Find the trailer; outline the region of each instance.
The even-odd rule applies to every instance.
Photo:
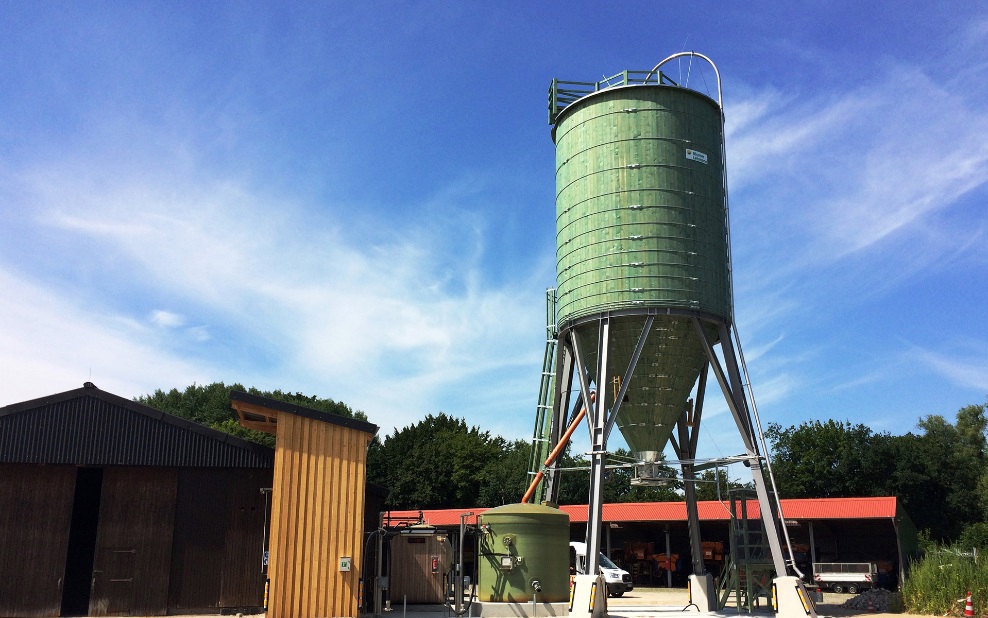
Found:
[[[846,592],[855,594],[863,590],[873,588],[877,579],[877,565],[873,563],[813,563],[814,580],[818,586],[829,588],[837,593]]]

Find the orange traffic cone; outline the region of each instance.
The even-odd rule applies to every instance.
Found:
[[[974,615],[973,607],[972,598],[970,591],[968,591],[964,613],[964,617],[973,617]]]

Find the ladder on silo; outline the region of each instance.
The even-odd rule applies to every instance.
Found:
[[[556,321],[556,288],[548,288],[546,292],[546,340],[533,435],[529,472],[529,481],[542,470],[543,463],[548,456],[552,445],[550,436],[553,411],[554,385],[558,331]],[[539,505],[546,497],[546,482],[541,482],[535,492],[531,502]]]

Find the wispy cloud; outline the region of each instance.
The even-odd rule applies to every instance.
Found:
[[[338,399],[367,412],[381,425],[403,425],[443,406],[452,414],[515,407],[526,420],[536,403],[527,396],[537,383],[517,384],[518,367],[537,367],[541,359],[541,282],[528,275],[495,285],[483,276],[485,218],[469,207],[470,195],[455,187],[441,192],[428,208],[461,209],[463,216],[440,218],[402,228],[367,212],[361,225],[345,204],[304,204],[283,196],[276,202],[242,184],[192,177],[184,186],[143,177],[139,187],[129,182],[92,184],[85,176],[66,173],[23,174],[18,190],[33,196],[41,220],[80,271],[91,262],[111,261],[129,289],[154,289],[153,297],[102,298],[107,317],[135,324],[126,336],[145,345],[164,341],[138,325],[143,320],[160,330],[183,333],[182,340],[169,339],[164,347],[225,364],[227,355],[248,355],[261,362],[252,375],[212,376],[272,388],[294,388]],[[144,382],[144,388],[174,386],[161,374]],[[69,290],[72,295],[104,295],[98,286]],[[510,389],[491,383],[502,374]],[[527,424],[508,433],[518,435],[531,431]],[[360,229],[387,230],[362,236]],[[159,308],[163,297],[170,308]]]
[[[80,306],[73,299],[22,278],[6,270],[0,269],[0,284],[6,292],[0,299],[0,323],[17,326],[0,330],[0,347],[5,351],[0,357],[2,405],[82,386],[83,382],[91,380],[103,389],[126,396],[142,394],[152,385],[167,386],[164,380],[177,385],[188,384],[215,374],[209,364],[196,364],[171,355],[156,334],[137,321]]]
[[[966,345],[949,355],[943,352],[918,347],[914,347],[909,353],[910,358],[914,361],[941,375],[956,385],[968,388],[978,389],[988,394],[988,352],[988,342],[981,342],[977,351],[972,350],[973,345]]]
[[[162,328],[176,328],[184,325],[186,321],[184,317],[178,314],[162,310],[156,310],[151,313],[150,318],[151,323]]]
[[[861,131],[871,130],[873,138],[864,142],[865,149],[857,153],[855,168],[848,170],[854,190],[833,200],[819,219],[828,239],[836,243],[846,252],[861,251],[934,212],[951,208],[961,196],[988,182],[988,120],[980,109],[976,110],[965,104],[962,97],[945,90],[926,75],[904,69],[894,70],[884,87],[884,99],[890,104],[853,127]],[[915,93],[906,97],[901,93]]]
[[[960,198],[988,183],[988,119],[969,97],[970,92],[948,89],[917,67],[894,66],[849,90],[804,100],[767,90],[737,103],[740,118],[731,122],[732,110],[728,107],[728,150],[737,207],[758,210],[736,219],[756,226],[772,220],[775,240],[784,240],[786,248],[799,250],[798,260],[789,261],[788,268],[807,268],[829,263],[898,236],[920,233],[913,226],[931,215],[954,207]]]
[[[947,344],[903,352],[896,337],[869,338],[857,331],[855,311],[880,305],[911,285],[919,293],[935,293],[920,283],[961,263],[971,272],[986,261],[983,245],[988,235],[988,219],[982,206],[988,184],[988,119],[981,103],[988,92],[972,67],[986,65],[982,53],[987,31],[982,24],[958,39],[955,55],[925,66],[885,63],[866,80],[854,80],[820,94],[752,89],[740,101],[727,100],[729,170],[735,283],[740,331],[754,351],[749,359],[756,393],[768,419],[790,424],[818,414],[872,415],[873,425],[901,432],[902,427],[882,422],[879,417],[905,402],[872,405],[873,413],[856,410],[868,400],[859,393],[896,389],[904,374],[925,382],[937,376],[961,388],[988,391],[987,358],[972,349],[954,350]],[[908,327],[928,334],[937,325],[915,322]],[[913,402],[910,410],[940,403],[931,399]],[[905,326],[890,322],[889,333]]]
[[[859,116],[876,107],[877,103],[869,93],[853,91],[809,100],[801,100],[794,94],[784,95],[775,89],[753,93],[750,98],[733,103],[726,102],[726,138],[729,160],[729,171],[732,189],[741,190],[779,174],[791,175],[812,172],[812,168],[804,167],[819,153],[830,148],[838,134],[846,126],[848,118]]]

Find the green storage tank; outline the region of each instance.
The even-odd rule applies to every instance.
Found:
[[[478,598],[482,602],[500,602],[523,603],[535,600],[540,603],[569,602],[569,516],[557,508],[530,504],[510,504],[485,511],[480,518],[482,530],[479,549]],[[536,592],[532,584],[532,580],[538,580],[542,592]]]
[[[721,108],[716,101],[697,91],[664,83],[661,72],[654,83],[634,85],[627,72],[618,75],[618,85],[553,81],[550,91],[550,118],[556,150],[556,201],[558,326],[575,329],[589,369],[596,366],[598,316],[610,317],[609,376],[590,376],[606,394],[610,408],[622,372],[627,367],[647,315],[657,316],[616,421],[631,450],[646,462],[658,459],[707,359],[691,321],[693,316],[703,317],[709,340],[717,341],[716,323],[731,323],[731,296]],[[566,84],[578,84],[577,89],[563,90]]]

